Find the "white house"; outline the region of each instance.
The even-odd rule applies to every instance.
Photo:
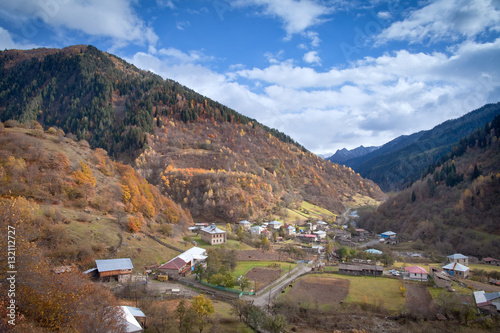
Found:
[[[408,266],[410,267],[405,267],[405,272],[404,277],[409,279],[421,281],[427,281],[428,279],[428,272],[423,268],[419,266]]]
[[[264,230],[266,230],[267,229],[261,226],[254,226],[250,228],[250,233],[254,235],[261,235]]]
[[[285,231],[286,231],[287,234],[291,236],[296,234],[296,228],[293,226],[291,225],[287,227]]]
[[[244,230],[249,230],[251,226],[251,223],[249,221],[245,220],[242,221],[241,222],[240,220],[239,225],[243,227]]]
[[[452,262],[442,267],[442,269],[446,271],[450,276],[453,276],[461,278],[468,278],[469,274],[469,269],[468,267],[456,262]]]
[[[326,232],[321,230],[313,232],[313,234],[317,235],[318,239],[325,239],[326,237]]]
[[[282,225],[282,223],[278,221],[274,220],[276,221],[273,221],[268,223],[268,227],[270,227],[274,229],[279,229]]]

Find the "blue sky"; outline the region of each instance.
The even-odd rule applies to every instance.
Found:
[[[0,0],[0,49],[47,47],[59,48],[76,44],[90,44],[121,57],[139,67],[177,81],[252,118],[286,133],[316,154],[333,153],[336,149],[384,144],[398,136],[428,129],[448,119],[458,117],[487,103],[500,102],[500,0],[365,1],[327,0],[170,0],[145,1],[132,0]]]

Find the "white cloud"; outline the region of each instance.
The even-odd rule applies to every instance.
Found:
[[[206,56],[202,51],[192,50],[187,53],[175,48],[163,48],[158,51],[158,55],[164,56],[167,61],[171,63],[191,63],[212,61],[214,58],[210,56]]]
[[[455,40],[462,37],[469,38],[479,35],[489,30],[494,31],[499,31],[500,27],[500,8],[494,4],[494,0],[436,0],[421,8],[412,12],[406,19],[394,23],[377,36],[377,43],[383,43],[392,40],[404,40],[412,42],[425,42],[423,41],[437,42],[444,39]]]
[[[288,37],[294,34],[303,32],[311,27],[319,24],[325,22],[324,16],[332,12],[332,8],[323,5],[311,0],[234,0],[230,4],[235,7],[243,7],[256,6],[263,9],[262,14],[277,17],[283,22],[283,27],[287,33]]]
[[[318,52],[316,51],[311,51],[304,54],[303,59],[306,62],[312,64],[321,65],[321,59],[318,55]]]
[[[4,28],[0,27],[0,50],[9,49],[30,49],[38,47],[37,45],[29,43],[22,42],[22,43],[15,42],[9,31],[5,30]]]
[[[12,18],[26,25],[32,25],[36,30],[35,22],[42,22],[55,29],[66,28],[79,31],[92,36],[112,38],[115,45],[124,45],[128,43],[156,45],[158,37],[151,27],[147,26],[135,13],[132,7],[132,0],[89,0],[84,2],[75,0],[55,1],[20,0],[1,3],[4,11]]]

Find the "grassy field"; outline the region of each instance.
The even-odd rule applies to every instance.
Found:
[[[145,266],[163,263],[178,255],[179,253],[162,245],[151,239],[140,234],[134,235],[122,231],[116,223],[108,218],[102,217],[98,222],[72,222],[66,225],[66,229],[75,246],[80,248],[98,246],[102,246],[105,250],[113,245],[116,249],[120,243],[119,233],[123,237],[121,246],[119,252],[115,254],[113,258],[131,258],[134,268],[137,273],[142,273]],[[106,259],[110,252],[106,250],[102,252],[102,258],[96,259]]]
[[[326,209],[320,207],[308,202],[303,201],[301,205],[298,209],[287,209],[288,215],[287,219],[286,217],[284,222],[296,222],[297,220],[303,222],[309,219],[318,220],[322,220],[325,216],[329,218],[336,218],[338,215]]]
[[[500,272],[500,266],[489,265],[483,264],[470,264],[468,267],[472,270],[480,270],[491,271],[495,271]]]
[[[339,275],[335,275],[335,277],[350,280],[350,286],[349,293],[344,302],[361,303],[366,303],[375,305],[381,304],[385,309],[392,311],[396,311],[404,305],[406,300],[402,295],[399,288],[401,282],[399,280],[377,277],[363,277]]]
[[[238,317],[232,314],[231,315],[231,310],[232,306],[227,303],[215,300],[212,301],[214,308],[215,312],[212,316],[219,318],[221,323],[221,328],[220,326],[222,332],[250,333],[255,332],[248,327],[245,323],[239,321]]]
[[[236,278],[241,275],[245,276],[244,275],[253,268],[258,267],[267,267],[273,264],[277,263],[281,265],[282,274],[286,273],[290,270],[294,269],[298,265],[294,263],[286,263],[270,261],[239,261],[233,272],[233,276]]]

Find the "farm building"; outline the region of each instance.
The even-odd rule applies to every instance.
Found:
[[[297,236],[301,241],[306,242],[316,242],[318,239],[317,235],[311,234],[299,234],[301,235],[297,235]]]
[[[483,258],[482,261],[484,263],[490,265],[500,266],[500,260],[494,258],[488,257],[487,258]]]
[[[474,298],[477,306],[480,311],[486,314],[490,314],[497,315],[500,313],[500,292],[490,293],[485,293],[485,291],[474,291]]]
[[[121,258],[119,259],[113,259],[95,260],[97,268],[98,277],[103,280],[108,280],[113,278],[120,282],[126,279],[131,277],[133,266],[130,258]]]
[[[459,263],[453,262],[450,263],[442,267],[450,276],[452,276],[460,278],[468,278],[469,274],[469,268]]]
[[[292,225],[285,224],[284,226],[285,232],[286,235],[291,236],[295,236],[296,232],[296,228]]]
[[[361,237],[365,237],[369,236],[369,232],[364,229],[360,228],[359,229],[355,229],[357,235]]]
[[[251,226],[251,223],[249,221],[245,220],[242,221],[241,222],[240,220],[239,225],[243,227],[244,230],[249,230]]]
[[[358,264],[348,264],[341,263],[339,266],[339,274],[349,275],[364,276],[382,276],[383,272],[383,267],[378,265]]]
[[[201,240],[211,245],[216,245],[226,243],[226,231],[219,229],[215,224],[211,224],[213,225],[201,229]]]
[[[431,267],[431,276],[433,280],[437,287],[442,288],[451,288],[452,284],[452,280],[449,275],[445,272]]]
[[[381,234],[381,236],[382,238],[387,239],[395,239],[397,234],[396,233],[391,231],[388,231]]]
[[[450,263],[458,263],[462,265],[468,266],[468,257],[458,253],[448,256],[447,257],[447,262]]]
[[[174,258],[162,265],[158,267],[158,271],[165,275],[169,278],[177,279],[188,276],[197,264],[204,262],[207,257],[207,253],[205,249],[197,247],[193,247]]]
[[[374,254],[381,255],[383,252],[379,250],[375,249],[368,249],[364,251],[371,254]]]
[[[427,281],[428,279],[428,275],[427,271],[423,268],[419,266],[408,266],[410,267],[405,267],[405,272],[403,275],[404,278],[419,281]]]
[[[145,323],[146,315],[138,308],[126,306],[120,306],[121,311],[123,316],[122,321],[125,325],[125,332],[129,333],[144,332],[143,326]],[[142,325],[138,322],[141,321]]]
[[[176,279],[190,275],[191,271],[191,261],[186,262],[184,259],[178,256],[174,258],[168,262],[158,267],[158,271],[164,275],[168,275],[169,278]]]

